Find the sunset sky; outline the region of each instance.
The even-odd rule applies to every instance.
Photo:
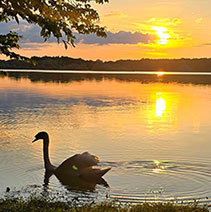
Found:
[[[43,39],[39,35],[40,29],[36,26],[27,24],[23,21],[19,26],[12,22],[8,24],[0,24],[0,32],[3,33],[11,29],[16,30],[25,37],[21,44],[22,49],[17,52],[27,56],[67,56],[77,58],[90,59],[94,60],[99,59],[105,61],[109,60],[128,59],[155,58],[177,58],[188,57],[192,58],[211,57],[211,0],[205,0],[135,0],[131,1],[127,0],[110,0],[110,3],[100,5],[92,4],[99,12],[101,18],[100,25],[105,26],[109,36],[106,39],[97,37],[93,35],[83,36],[78,36],[76,48],[69,47],[68,50],[65,50],[63,44],[58,45],[52,38],[49,42],[43,43]]]

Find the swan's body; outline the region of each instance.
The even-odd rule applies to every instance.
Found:
[[[101,177],[111,169],[112,168],[100,169],[91,167],[97,165],[99,161],[98,157],[94,156],[87,152],[80,154],[73,155],[73,156],[65,160],[62,164],[57,167],[51,164],[49,157],[49,137],[47,133],[45,132],[40,132],[34,137],[36,138],[32,141],[34,142],[40,139],[43,139],[43,154],[44,164],[46,171],[51,172],[57,176],[65,175],[67,177],[72,177],[93,178],[97,178]]]

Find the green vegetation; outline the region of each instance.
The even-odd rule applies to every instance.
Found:
[[[93,33],[99,36],[106,37],[105,28],[100,26],[96,23],[99,21],[99,14],[93,7],[90,0],[29,0],[0,0],[0,23],[3,22],[10,24],[11,19],[18,23],[23,20],[31,24],[35,24],[39,26],[41,30],[40,35],[43,39],[45,41],[49,39],[52,36],[56,38],[58,42],[62,41],[67,49],[68,44],[74,46],[75,34],[74,36],[73,31],[82,34],[88,34]],[[17,54],[12,51],[13,48],[19,48],[18,40],[23,37],[14,32],[10,32],[7,34],[0,34],[0,54],[3,54],[11,58],[14,58],[28,61],[28,58],[22,56]],[[102,4],[109,1],[107,0],[94,0],[95,3]]]
[[[201,207],[196,204],[188,205],[177,205],[173,203],[147,203],[132,205],[122,205],[116,202],[106,202],[95,204],[85,204],[81,206],[78,206],[74,203],[69,202],[53,201],[47,200],[43,198],[35,197],[37,198],[29,198],[28,200],[24,200],[20,198],[15,199],[15,198],[4,199],[0,200],[0,212],[58,212],[209,212],[208,208],[206,206]]]
[[[104,62],[100,60],[93,61],[91,60],[84,60],[80,58],[78,59],[67,57],[49,57],[34,57],[30,58],[35,62],[35,65],[23,61],[15,60],[10,60],[6,61],[4,60],[0,60],[0,69],[41,69],[46,70],[44,69],[53,70],[96,70],[121,71],[119,70],[126,71],[176,71],[197,72],[211,72],[211,59],[207,58],[195,59],[181,58],[183,59],[150,59],[130,60],[126,60],[108,61]]]

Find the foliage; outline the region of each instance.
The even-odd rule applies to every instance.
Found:
[[[16,33],[15,32],[11,32],[5,35],[0,35],[0,52],[5,55],[11,58],[15,58],[20,60],[24,60],[28,61],[28,58],[21,56],[13,52],[9,51],[9,49],[14,48],[20,49],[19,48],[18,42],[21,37],[22,39],[22,36],[20,36]]]
[[[0,0],[0,22],[4,22],[8,23],[9,21],[14,20],[18,23],[22,20],[24,20],[31,24],[37,24],[41,29],[40,35],[44,38],[44,41],[46,41],[52,36],[56,38],[58,42],[62,41],[67,49],[68,44],[74,46],[74,41],[75,37],[73,32],[77,32],[81,34],[85,34],[94,33],[98,36],[106,37],[105,28],[98,25],[99,17],[98,12],[90,5],[91,0]],[[18,42],[21,36],[14,32],[11,32],[5,35],[0,35],[0,53],[1,53],[12,58],[21,59],[25,60],[26,58],[19,55],[11,51],[12,48],[19,48]],[[95,3],[102,4],[110,0],[94,0]]]
[[[171,203],[146,203],[134,205],[124,205],[118,204],[114,202],[106,202],[95,204],[86,204],[82,206],[72,205],[71,203],[58,201],[50,201],[43,198],[39,198],[31,198],[27,200],[19,199],[6,199],[0,200],[0,212],[29,212],[27,211],[36,212],[92,212],[209,212],[208,208],[204,206],[202,207],[195,204],[191,205],[178,205]]]
[[[32,59],[37,64],[34,66],[30,63],[25,62],[16,60],[7,60],[9,61],[0,60],[0,69],[33,69],[64,70],[93,70],[124,71],[166,71],[170,72],[174,71],[179,72],[183,71],[188,72],[210,72],[211,63],[211,59],[206,58],[194,59],[152,59],[130,60],[106,61],[105,62],[98,60],[94,61],[90,60],[76,59],[68,57],[32,57]]]

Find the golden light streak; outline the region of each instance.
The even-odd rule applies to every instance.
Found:
[[[161,76],[165,74],[165,72],[159,71],[156,73],[158,76]]]

